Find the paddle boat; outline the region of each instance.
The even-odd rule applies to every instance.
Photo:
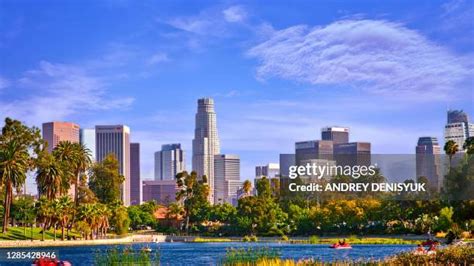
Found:
[[[342,244],[336,243],[332,245],[331,244],[330,248],[337,249],[352,249],[352,246],[350,244],[346,243]]]

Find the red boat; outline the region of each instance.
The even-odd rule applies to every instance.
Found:
[[[352,249],[352,246],[351,245],[347,243],[343,244],[336,243],[332,245],[331,244],[330,248],[339,249]]]
[[[435,245],[435,246],[440,244],[438,241],[434,240],[427,240],[421,243],[423,246],[430,246]]]

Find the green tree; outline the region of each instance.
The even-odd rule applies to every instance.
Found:
[[[235,207],[228,203],[223,203],[225,204],[218,204],[214,205],[211,207],[210,220],[213,221],[218,221],[224,223],[229,223],[233,221],[234,220],[237,213],[237,209]]]
[[[63,173],[62,169],[60,165],[52,155],[44,148],[38,155],[37,163],[36,182],[38,187],[38,191],[40,195],[44,195],[50,200],[54,199],[59,195],[64,193],[63,186]]]
[[[9,118],[6,118],[0,137],[0,183],[4,188],[4,206],[3,225],[2,232],[6,233],[8,228],[10,209],[12,202],[14,189],[20,190],[25,183],[27,171],[33,169],[34,165],[34,159],[30,153],[30,149],[38,153],[42,142],[39,129],[34,127],[30,128],[24,125],[20,121]]]
[[[89,181],[89,186],[96,196],[101,203],[108,204],[114,202],[121,199],[121,186],[125,179],[124,176],[119,173],[119,163],[114,154],[109,154],[100,162],[95,164],[92,168],[91,175]]]
[[[210,206],[208,201],[209,189],[207,182],[207,177],[203,176],[200,181],[197,178],[197,173],[193,171],[189,174],[186,171],[179,173],[176,177],[178,189],[176,200],[182,204],[184,208],[185,224],[185,229],[188,233],[190,223],[194,223],[202,221],[206,219],[209,213],[208,211]]]
[[[115,228],[115,232],[119,235],[125,235],[128,231],[128,229],[130,225],[130,220],[128,215],[127,208],[123,206],[118,206],[120,207],[115,208],[112,213],[112,224]]]
[[[446,232],[451,226],[453,222],[452,218],[454,213],[453,207],[445,207],[440,210],[438,219],[437,224],[437,230]]]
[[[42,241],[44,241],[45,237],[45,233],[47,229],[47,228],[51,221],[53,216],[53,212],[52,208],[51,201],[49,200],[44,196],[43,196],[36,202],[35,207],[37,216],[37,220],[42,224]]]
[[[16,220],[21,222],[24,228],[24,236],[25,240],[27,238],[26,233],[27,224],[31,224],[33,223],[36,216],[34,206],[34,197],[25,195],[20,197],[13,202],[11,213],[12,213],[12,217]]]
[[[444,146],[444,150],[449,159],[449,167],[451,170],[452,162],[452,157],[457,153],[459,149],[458,145],[455,141],[451,140],[450,140],[446,142]]]
[[[470,155],[474,154],[474,137],[470,137],[466,139],[464,144],[463,145],[463,149],[467,151],[465,152],[469,155]]]
[[[58,214],[58,218],[61,228],[61,240],[65,240],[65,229],[68,225],[71,220],[74,213],[74,203],[70,197],[66,195],[61,197],[57,200],[60,209]]]
[[[72,183],[74,186],[74,194],[75,196],[74,201],[77,207],[79,203],[79,189],[81,185],[81,178],[86,172],[89,168],[91,164],[91,154],[90,150],[86,148],[83,144],[78,143],[74,143],[67,141],[61,141],[52,152],[57,161],[61,163],[63,172],[63,188],[67,193],[67,191]]]

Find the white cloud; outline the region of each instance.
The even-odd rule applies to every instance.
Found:
[[[343,85],[361,88],[373,93],[408,95],[431,99],[442,99],[460,91],[460,85],[472,78],[472,66],[467,58],[455,54],[446,48],[432,42],[416,31],[407,28],[402,24],[379,20],[341,20],[325,26],[311,28],[305,25],[300,25],[277,31],[267,40],[250,49],[248,55],[258,60],[257,78],[262,79],[270,77],[276,77],[313,84]]]
[[[228,36],[230,33],[231,24],[241,23],[246,19],[247,14],[244,8],[240,6],[232,6],[225,9],[218,9],[214,8],[202,10],[199,14],[191,16],[185,16],[175,17],[163,22],[177,29],[198,35],[219,37]],[[159,20],[160,22],[164,21]]]
[[[132,97],[114,98],[107,98],[105,94],[107,90],[105,85],[99,77],[92,76],[83,69],[69,65],[51,63],[46,61],[42,61],[37,69],[28,71],[19,79],[18,84],[15,88],[19,95],[30,95],[26,97],[18,97],[12,101],[0,101],[0,112],[7,116],[11,116],[15,118],[25,120],[28,124],[37,125],[47,121],[65,119],[70,115],[90,110],[105,110],[117,108],[125,108],[131,105],[133,101]]]
[[[231,22],[241,22],[245,19],[247,15],[245,10],[240,6],[232,6],[222,11],[223,14],[226,21]]]
[[[0,77],[0,92],[3,88],[4,89],[10,86],[10,81],[7,79],[1,76]]]
[[[169,61],[169,59],[166,53],[160,52],[158,52],[150,57],[148,61],[148,64],[151,65],[159,64],[160,63]]]

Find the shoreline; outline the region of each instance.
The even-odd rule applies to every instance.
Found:
[[[55,241],[50,239],[44,241],[38,240],[0,240],[0,249],[9,248],[22,248],[51,247],[59,247],[82,246],[109,245],[120,244],[142,243],[151,242],[165,242],[167,236],[163,235],[134,235],[121,238],[107,239],[83,240],[65,240],[63,241],[59,239]]]
[[[0,240],[0,249],[9,248],[20,248],[53,247],[89,246],[101,245],[130,244],[135,243],[156,243],[173,242],[196,243],[231,242],[243,242],[240,237],[209,237],[187,236],[174,236],[166,235],[144,234],[136,234],[118,238],[87,240],[65,240],[63,241],[59,239],[55,241],[50,239],[44,241],[38,240]],[[257,242],[285,242],[293,244],[300,244],[309,240],[309,237],[297,237],[284,241],[277,237],[260,237]],[[421,236],[388,236],[383,237],[374,235],[358,238],[368,240],[387,239],[396,238],[410,241],[420,241],[426,239]],[[319,238],[320,243],[308,243],[311,244],[327,244],[337,238],[351,238],[347,236],[327,236]],[[374,245],[381,244],[409,244],[407,243],[375,243],[369,243]],[[352,243],[355,244],[370,244],[368,243]]]

